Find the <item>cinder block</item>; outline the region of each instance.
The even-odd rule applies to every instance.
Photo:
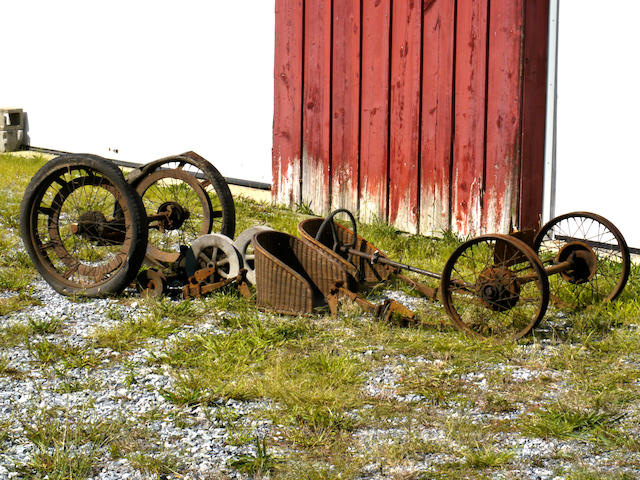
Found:
[[[24,130],[24,114],[22,109],[16,108],[0,108],[0,114],[2,119],[2,123],[0,125],[0,130],[13,130],[15,129]]]
[[[0,119],[1,117],[0,128],[1,139],[0,146],[0,152],[10,152],[19,150],[22,145],[24,137],[24,114],[22,109],[14,108],[0,108]]]

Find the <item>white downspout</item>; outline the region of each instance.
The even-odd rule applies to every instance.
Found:
[[[559,0],[550,0],[549,9],[549,24],[547,80],[545,146],[544,165],[544,176],[542,222],[546,222],[555,216],[556,198],[556,157],[557,135],[557,94],[558,88],[557,84],[558,72],[558,40]]]

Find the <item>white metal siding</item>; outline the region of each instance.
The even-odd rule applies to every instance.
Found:
[[[636,27],[640,16],[640,3],[636,0],[560,0],[559,27],[557,140],[557,168],[555,213],[559,214],[574,210],[590,210],[607,217],[619,227],[631,247],[640,247],[640,216],[638,208],[640,195],[640,149],[637,142],[640,137],[640,30]]]

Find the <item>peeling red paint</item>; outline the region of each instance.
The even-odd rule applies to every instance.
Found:
[[[390,0],[362,0],[362,71],[361,100],[360,177],[360,208],[361,218],[366,221],[387,220],[388,145],[389,99],[389,45],[390,23]]]
[[[305,0],[304,80],[303,93],[304,103],[307,107],[303,113],[302,194],[302,202],[310,206],[313,211],[319,213],[327,212],[331,206],[329,193],[331,164],[330,145],[331,117],[330,113],[331,95],[331,21],[331,0]]]
[[[507,230],[512,226],[532,226],[541,211],[548,0],[529,2],[522,0],[427,0],[420,2],[395,2],[384,0],[277,0],[273,151],[274,199],[291,203],[304,202],[319,213],[333,207],[359,208],[362,220],[384,219],[404,230],[429,234],[449,227],[464,235]]]
[[[273,185],[272,189],[274,198],[278,203],[293,204],[300,202],[301,134],[301,122],[302,114],[300,101],[302,93],[302,15],[303,9],[302,0],[277,0],[275,13],[276,23],[274,70],[274,112],[272,162]]]
[[[449,229],[450,205],[449,199],[451,182],[450,173],[452,157],[451,150],[452,129],[454,35],[455,2],[438,0],[431,2],[424,15],[422,106],[423,113],[422,122],[420,197],[420,233],[431,234]]]
[[[391,66],[392,88],[391,92],[390,115],[389,221],[405,231],[418,232],[418,220],[417,213],[419,181],[418,176],[420,128],[420,94],[421,90],[420,73],[420,48],[408,50],[408,43],[420,46],[421,34],[422,9],[414,8],[412,3],[396,2],[392,18]]]
[[[487,0],[460,0],[457,6],[457,44],[455,72],[455,133],[453,150],[452,207],[452,228],[464,235],[474,235],[481,232],[480,203],[483,185],[485,97],[486,48]]]
[[[491,0],[490,5],[490,26],[491,46],[488,63],[486,155],[482,227],[483,231],[509,231],[510,227],[517,223],[517,180],[519,173],[519,162],[520,140],[518,128],[521,104],[521,87],[519,74],[521,53],[521,37],[523,25],[522,13],[524,0]]]
[[[360,0],[343,0],[334,4],[333,17],[333,31],[332,102],[333,114],[332,137],[332,175],[331,202],[332,208],[346,208],[353,211],[358,210],[358,188],[360,97]]]

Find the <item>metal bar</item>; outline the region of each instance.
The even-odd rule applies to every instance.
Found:
[[[395,262],[384,257],[371,255],[361,251],[353,249],[349,249],[347,253],[354,255],[364,258],[368,260],[374,264],[379,263],[421,274],[429,277],[437,279],[441,279],[441,275],[439,274],[405,264]]]
[[[573,267],[573,262],[570,260],[558,263],[544,269],[547,277],[556,274],[569,270]],[[517,279],[518,283],[521,285],[537,280],[539,278],[537,274],[533,274],[524,276]]]
[[[235,178],[229,177],[224,177],[225,181],[227,184],[263,190],[271,190],[271,184],[267,183]],[[63,151],[32,146],[27,146],[25,150],[56,155],[68,154],[73,152]],[[108,159],[120,167],[131,168],[139,168],[145,164],[115,159]],[[204,178],[204,176],[196,175],[197,177]]]

